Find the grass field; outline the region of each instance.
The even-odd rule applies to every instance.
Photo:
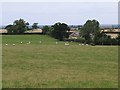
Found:
[[[2,76],[3,84],[3,88],[33,88],[117,88],[118,86],[118,47],[116,46],[79,46],[78,43],[70,43],[70,46],[66,46],[65,47],[64,42],[58,42],[57,46],[54,42],[58,41],[48,36],[38,35],[23,35],[19,36],[13,35],[6,35],[2,36],[2,56],[3,74],[2,72],[3,78]],[[31,41],[31,44],[25,44],[29,41]],[[13,47],[12,45],[13,43],[17,44]],[[19,44],[22,40],[23,44]],[[8,46],[5,45],[5,43],[8,43]],[[40,44],[39,41],[43,41]]]

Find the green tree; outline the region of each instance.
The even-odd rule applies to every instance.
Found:
[[[4,28],[7,29],[12,28],[10,27],[14,25],[9,24],[11,25],[8,25]]]
[[[15,20],[13,23],[13,25],[10,25],[6,26],[6,28],[8,32],[8,33],[21,34],[25,32],[28,28],[27,27],[28,23],[25,22],[24,19],[18,19],[20,20]]]
[[[27,21],[26,26],[27,30],[29,30],[29,23]]]
[[[20,34],[25,32],[27,29],[27,23],[23,20],[25,19],[20,19],[15,21],[14,20],[13,26],[14,24],[15,31],[14,29],[15,33],[20,33]]]
[[[4,28],[7,29],[8,34],[9,33],[13,33],[14,27],[13,25],[8,25]]]
[[[33,29],[37,29],[38,27],[38,23],[33,23],[32,27]]]
[[[92,43],[96,44],[97,42],[97,41],[101,35],[100,32],[99,22],[96,20],[88,20],[81,29],[81,36],[85,38],[86,43]]]
[[[60,40],[61,41],[65,39],[63,38],[68,38],[69,36],[69,30],[70,30],[67,24],[58,22],[59,23],[56,23],[52,26],[53,28],[52,32],[51,30],[51,35],[55,38]]]
[[[50,30],[50,27],[46,25],[46,27],[45,25],[42,29],[43,34],[48,34]]]

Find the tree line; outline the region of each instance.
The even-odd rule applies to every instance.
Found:
[[[116,45],[120,44],[119,39],[120,41],[120,32],[118,36],[118,37],[114,39],[107,35],[103,33],[101,33],[100,27],[100,23],[96,20],[87,20],[85,24],[80,28],[79,29],[80,36],[77,40],[73,40],[75,41],[86,44],[97,45]],[[67,24],[58,22],[51,26],[43,26],[42,31],[43,34],[48,35],[52,37],[61,41],[68,40],[66,41],[70,41],[72,40],[68,39],[70,34],[70,28]],[[20,20],[15,20],[12,25],[8,25],[4,28],[7,29],[8,33],[11,34],[22,34],[26,31],[29,30],[29,23],[27,22],[23,19],[18,19]],[[32,28],[32,29],[36,29],[39,28],[38,25],[38,23],[33,23]]]

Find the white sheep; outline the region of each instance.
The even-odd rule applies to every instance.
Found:
[[[58,42],[55,43],[58,44]]]
[[[65,46],[69,46],[69,43],[65,43]]]
[[[23,43],[21,40],[21,45]]]
[[[42,43],[42,41],[39,42]]]
[[[4,44],[7,46],[8,46],[8,44]]]
[[[11,44],[14,46],[15,46],[15,44]]]
[[[30,44],[31,42],[30,41],[26,44]]]

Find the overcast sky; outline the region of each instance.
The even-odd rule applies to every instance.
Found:
[[[117,24],[118,22],[118,3],[116,2],[21,2],[6,2],[2,3],[2,24],[5,25],[12,24],[13,21],[17,19],[22,18],[24,19],[31,24],[35,23],[33,22],[37,22],[40,24],[38,25],[50,24],[50,25],[55,23],[58,22],[62,22],[66,23],[70,25],[79,25],[83,24],[89,19],[95,19],[99,21],[101,25],[102,24]]]

